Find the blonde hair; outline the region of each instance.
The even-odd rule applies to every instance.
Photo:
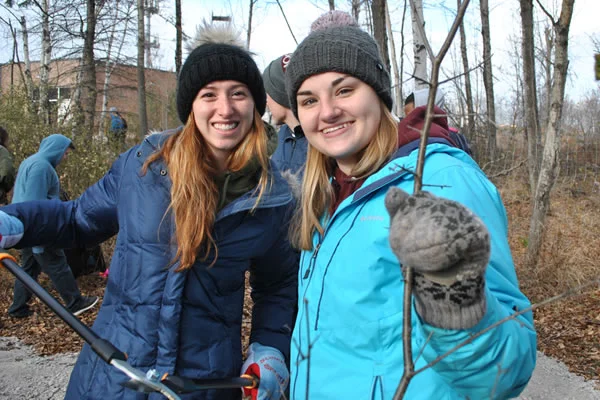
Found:
[[[294,246],[302,250],[311,250],[313,246],[313,238],[315,231],[321,235],[325,232],[321,222],[334,198],[334,193],[330,182],[330,178],[334,172],[336,164],[334,159],[321,153],[309,144],[301,193],[300,205],[290,229],[290,237]],[[376,172],[387,162],[398,147],[398,124],[384,103],[380,101],[382,115],[377,132],[373,138],[362,152],[359,160],[351,172],[352,177],[365,178]]]
[[[148,166],[157,159],[163,159],[167,165],[170,178],[172,182],[170,203],[165,215],[172,209],[174,216],[177,251],[171,265],[179,261],[177,272],[191,268],[198,256],[203,261],[207,260],[214,249],[214,257],[211,262],[211,266],[217,261],[218,251],[212,232],[215,220],[219,195],[214,178],[217,172],[214,158],[207,144],[196,126],[192,110],[183,129],[166,140],[163,146],[145,161],[142,172],[146,173]],[[228,169],[233,172],[239,171],[255,158],[261,167],[260,179],[254,193],[258,193],[252,212],[256,209],[268,185],[269,176],[266,129],[259,113],[255,110],[253,123],[249,132],[231,153],[227,161]]]

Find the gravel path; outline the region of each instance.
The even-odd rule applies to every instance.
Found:
[[[71,368],[75,361],[77,354],[62,354],[49,357],[42,357],[35,355],[30,347],[23,345],[15,338],[8,338],[0,337],[0,400],[29,399],[58,400],[63,399]],[[569,372],[564,364],[538,353],[539,358],[533,378],[519,400],[600,400],[600,382],[586,382],[583,378]]]

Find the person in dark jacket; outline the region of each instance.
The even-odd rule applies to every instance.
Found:
[[[53,199],[59,199],[60,193],[60,185],[56,168],[67,156],[74,147],[70,139],[60,134],[52,134],[41,141],[38,152],[23,160],[19,167],[12,200],[13,204],[29,201]],[[82,296],[63,250],[52,246],[43,246],[35,245],[22,248],[21,253],[21,267],[36,280],[42,271],[47,274],[69,310],[75,315],[79,315],[95,306],[99,300],[97,296]],[[32,311],[27,304],[32,296],[19,279],[15,280],[13,302],[8,310],[9,316],[16,318],[24,318],[31,315]]]
[[[272,123],[280,126],[278,134],[278,144],[276,149],[271,158],[282,171],[287,170],[295,174],[298,173],[301,177],[306,159],[307,142],[301,127],[298,121],[289,107],[289,103],[285,89],[285,81],[284,76],[286,67],[290,59],[290,54],[286,54],[273,60],[263,72],[263,78],[265,89],[267,96],[267,106],[271,114]]]
[[[16,173],[13,157],[8,149],[9,143],[9,137],[8,133],[4,128],[0,126],[0,204],[5,205],[7,202],[7,195],[14,185]]]
[[[60,245],[90,245],[118,234],[102,306],[93,327],[96,333],[127,353],[131,365],[145,372],[150,370],[188,378],[225,378],[250,373],[260,376],[260,386],[248,392],[255,399],[278,399],[287,386],[291,331],[296,311],[298,254],[290,245],[286,233],[291,212],[295,205],[289,186],[268,159],[266,127],[261,118],[267,104],[260,71],[244,45],[229,28],[205,25],[198,32],[197,45],[184,62],[177,83],[177,111],[183,127],[150,135],[140,144],[123,153],[104,177],[74,201],[16,204],[0,209],[0,246],[26,246],[48,243]],[[72,373],[66,395],[66,400],[119,399],[124,400],[157,399],[163,396],[142,394],[120,385],[127,377],[103,361],[85,344]],[[241,336],[246,274],[249,270],[253,302],[250,341],[247,360],[243,363]],[[196,400],[230,400],[242,398],[240,388],[198,391],[181,397]]]

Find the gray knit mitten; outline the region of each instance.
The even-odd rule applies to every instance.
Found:
[[[390,216],[390,229],[389,238],[392,249],[403,267],[410,266],[414,271],[414,288],[416,311],[427,324],[446,329],[467,329],[477,324],[485,314],[486,306],[484,291],[484,274],[490,255],[490,239],[488,231],[483,222],[473,213],[458,202],[438,197],[428,192],[420,192],[412,196],[399,188],[393,187],[386,193],[385,204]]]

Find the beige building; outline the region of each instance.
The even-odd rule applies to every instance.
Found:
[[[147,110],[150,129],[165,129],[179,124],[173,103],[176,89],[176,76],[174,72],[155,69],[146,69],[145,74],[147,97]],[[137,67],[129,65],[118,64],[111,73],[108,94],[107,110],[115,106],[127,120],[129,125],[137,125],[138,106],[137,73]],[[50,62],[49,89],[49,101],[55,104],[54,111],[58,117],[68,115],[69,103],[75,87],[79,63],[79,59],[57,59]],[[11,88],[24,88],[24,63],[7,63],[0,65],[0,92],[2,96],[9,95]],[[97,95],[96,104],[96,114],[98,119],[102,110],[103,90],[105,75],[105,64],[99,63],[96,67]],[[39,62],[31,62],[31,71],[34,84],[39,84]]]

